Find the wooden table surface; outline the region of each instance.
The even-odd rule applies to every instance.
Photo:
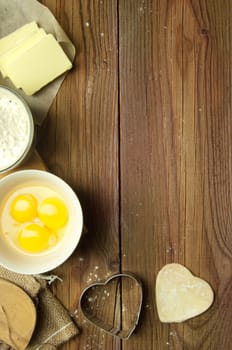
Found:
[[[54,14],[75,45],[77,50],[74,69],[68,74],[50,110],[38,148],[49,169],[69,183],[77,193],[82,204],[87,232],[82,238],[78,248],[69,260],[55,271],[63,279],[63,283],[57,282],[53,287],[54,293],[72,313],[77,309],[81,291],[91,282],[117,272],[131,271],[141,278],[144,286],[144,300],[139,326],[129,340],[121,341],[101,331],[84,320],[78,308],[74,317],[81,331],[80,335],[61,348],[65,350],[163,350],[167,349],[232,350],[232,214],[232,141],[231,105],[232,51],[232,2],[228,0],[41,0]],[[208,281],[216,292],[213,306],[205,313],[184,323],[176,324],[162,324],[158,319],[155,301],[155,278],[162,266],[171,262],[178,262],[189,268],[192,272]]]

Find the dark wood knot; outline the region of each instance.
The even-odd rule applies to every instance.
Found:
[[[210,31],[206,28],[202,28],[201,31],[201,35],[206,36],[208,36],[209,32]]]

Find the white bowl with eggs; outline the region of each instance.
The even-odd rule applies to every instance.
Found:
[[[46,171],[36,170],[23,170],[12,173],[0,180],[0,265],[14,272],[25,274],[38,274],[50,271],[57,267],[67,260],[78,245],[81,235],[83,227],[83,216],[80,203],[75,193],[68,184],[58,177]]]

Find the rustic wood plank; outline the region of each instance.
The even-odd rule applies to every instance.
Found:
[[[68,308],[74,311],[82,289],[93,280],[119,270],[119,247],[118,234],[121,229],[121,268],[138,274],[143,280],[145,288],[145,299],[140,325],[130,340],[122,343],[88,326],[78,313],[75,320],[83,329],[82,335],[62,348],[87,350],[110,349],[140,350],[147,349],[221,349],[230,350],[232,338],[232,324],[230,320],[231,298],[231,183],[231,68],[231,1],[207,0],[203,1],[167,0],[119,0],[119,47],[117,47],[117,1],[67,1],[42,0],[56,16],[77,47],[76,69],[68,75],[50,112],[39,148],[43,157],[51,170],[62,177],[75,188],[83,204],[88,231],[78,250],[67,263],[56,271],[64,278],[64,283],[54,288],[56,294]],[[172,261],[180,262],[211,283],[216,293],[215,303],[208,312],[184,324],[174,325],[161,324],[158,319],[155,304],[155,278],[158,271],[164,264]],[[118,170],[118,124],[117,113],[118,83],[117,48],[119,49],[120,99],[120,177]],[[119,187],[120,188],[121,228],[118,224]],[[134,310],[124,294],[121,306],[125,311],[124,301],[129,303],[128,310]]]
[[[232,17],[230,1],[211,0],[205,1],[157,1],[119,0],[120,108],[121,143],[121,242],[122,269],[135,272],[142,277],[145,287],[145,299],[140,328],[131,341],[123,344],[123,349],[220,349],[230,350],[232,338],[231,310],[231,261],[231,183],[232,179],[231,156],[231,41],[231,21]],[[166,263],[175,261],[184,264],[196,274],[204,278],[212,284],[216,293],[216,299],[213,307],[202,315],[181,325],[167,325],[159,323],[155,305],[155,276],[159,269]]]
[[[77,52],[74,69],[69,73],[63,84],[51,109],[43,131],[39,149],[50,170],[60,176],[72,186],[79,197],[83,207],[85,223],[88,232],[83,236],[80,246],[70,259],[55,272],[63,278],[63,283],[57,285],[54,291],[62,302],[73,312],[77,308],[81,291],[89,284],[119,270],[118,200],[118,95],[117,52],[117,1],[86,1],[45,0],[41,2],[49,7],[76,46]],[[120,349],[119,341],[103,333],[85,321],[78,310],[74,317],[82,332],[80,336],[62,348],[71,350],[109,349]],[[108,310],[110,312],[114,305],[109,305]]]

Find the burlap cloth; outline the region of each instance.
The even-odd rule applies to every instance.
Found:
[[[4,278],[16,284],[27,292],[34,301],[37,307],[37,322],[36,327],[29,345],[26,349],[31,350],[44,350],[53,349],[66,342],[79,333],[79,332],[68,312],[60,302],[53,295],[47,286],[46,281],[38,276],[24,275],[12,272],[0,266],[0,278]]]

